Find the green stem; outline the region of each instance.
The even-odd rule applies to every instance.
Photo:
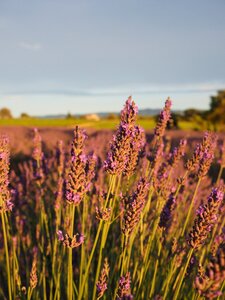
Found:
[[[95,239],[90,256],[88,260],[87,267],[86,265],[85,273],[82,279],[81,289],[80,287],[79,291],[78,300],[81,300],[83,295],[84,287],[86,283],[89,272],[89,270],[93,257],[97,244],[101,230],[103,222],[102,220],[101,220],[98,227],[98,231],[97,231]]]
[[[63,252],[62,254],[61,252],[61,257],[62,257],[59,262],[57,273],[56,284],[55,292],[54,296],[54,300],[56,300],[58,295],[58,299],[60,299],[60,276],[62,268],[62,263],[65,252],[64,253],[65,249],[64,247]]]
[[[156,281],[156,277],[158,269],[159,262],[159,258],[161,253],[162,245],[161,241],[159,241],[159,245],[157,258],[156,263],[154,267],[154,273],[151,285],[150,295],[149,293],[150,298],[152,297],[155,289]]]
[[[217,185],[218,185],[222,175],[224,167],[223,165],[220,165],[220,167],[217,179],[216,184]]]
[[[12,300],[12,296],[11,283],[11,276],[10,269],[9,254],[8,243],[6,231],[5,217],[5,213],[3,212],[1,212],[1,216],[3,231],[4,243],[6,258],[7,273],[8,289],[9,300]]]
[[[13,242],[12,246],[13,254],[13,278],[12,282],[13,292],[13,297],[15,300],[16,296],[16,277],[15,279],[16,273],[16,263],[17,259],[16,254],[15,244]]]
[[[185,223],[182,230],[181,236],[183,237],[188,223],[190,218],[191,212],[192,214],[192,209],[194,205],[194,203],[197,193],[199,186],[200,186],[201,178],[199,178],[196,186],[195,189],[191,202],[191,204],[190,204],[188,212],[187,217],[185,221]]]
[[[128,238],[125,234],[123,241],[122,255],[121,259],[121,263],[120,276],[122,276],[124,271],[125,265],[125,261],[126,257],[127,247]],[[125,271],[126,273],[126,270]]]
[[[68,299],[72,300],[73,298],[73,263],[72,259],[73,249],[71,247],[67,250],[69,250],[68,257]],[[70,212],[71,222],[70,226],[70,230],[69,234],[72,239],[73,235],[74,221],[75,209],[75,205],[72,204],[72,208]]]
[[[109,230],[111,223],[112,222],[106,222],[108,223],[104,223],[102,233],[100,247],[98,261],[97,267],[94,284],[92,298],[93,300],[95,299],[96,291],[96,284],[99,277],[101,265],[102,263],[102,253],[106,243]],[[109,206],[107,207],[111,208],[111,220],[113,217],[113,215],[115,203],[115,197],[113,197],[109,199],[110,194],[113,193],[114,193],[116,181],[117,178],[116,175],[112,175],[110,181],[110,183],[107,195],[105,206],[106,209],[107,205]],[[115,194],[117,195],[118,190],[119,188],[121,176],[119,177],[119,181],[117,185],[117,189]]]
[[[46,261],[44,256],[43,263],[43,299],[46,300],[47,300],[46,289]]]
[[[33,292],[33,289],[29,287],[28,289],[27,300],[30,300]]]
[[[181,289],[184,278],[189,264],[191,258],[194,250],[195,249],[191,248],[188,254],[187,260],[185,266],[181,275],[180,282],[179,280],[178,286],[175,292],[175,294],[173,300],[176,300],[178,298],[180,290]]]
[[[167,298],[166,299],[168,291],[170,282],[171,282],[172,277],[174,273],[174,266],[176,257],[176,253],[172,260],[171,265],[168,276],[166,282],[164,295],[163,293],[163,300],[166,300]]]

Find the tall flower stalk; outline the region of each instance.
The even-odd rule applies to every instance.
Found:
[[[11,202],[10,193],[8,188],[9,180],[9,142],[8,138],[4,136],[0,138],[0,211],[3,231],[4,243],[5,252],[6,260],[7,278],[8,286],[8,294],[9,300],[12,300],[12,285],[11,280],[12,276],[11,272],[9,255],[8,238],[8,234],[7,221],[6,223],[7,217],[7,213],[5,212],[12,210],[13,205]]]
[[[205,241],[214,224],[216,223],[217,219],[218,209],[224,196],[223,192],[219,189],[214,188],[211,193],[206,204],[199,207],[198,212],[197,218],[195,220],[194,225],[192,229],[189,234],[188,243],[191,247],[187,256],[187,260],[180,277],[180,279],[174,295],[174,300],[176,300],[178,296],[189,264],[192,256],[193,252],[199,248]]]
[[[206,175],[207,174],[213,160],[216,147],[217,137],[214,133],[206,132],[204,137],[202,143],[197,145],[192,158],[187,162],[186,167],[188,172],[196,172],[196,175],[198,179],[197,182],[193,196],[189,207],[187,217],[184,224],[181,235],[183,236],[184,234],[191,215],[195,199],[197,195],[198,189],[200,185],[201,181]]]
[[[76,127],[74,133],[74,139],[72,143],[71,150],[71,154],[69,170],[66,185],[66,199],[69,206],[69,217],[70,223],[69,234],[68,238],[61,237],[61,241],[68,243],[70,243],[68,249],[69,253],[68,254],[68,299],[73,299],[73,248],[78,246],[83,243],[83,238],[79,241],[76,240],[76,234],[73,238],[74,223],[75,217],[75,207],[78,206],[83,199],[85,195],[85,193],[89,190],[91,182],[94,176],[94,169],[89,165],[92,165],[88,159],[84,152],[84,143],[86,139],[86,135],[84,131]],[[75,244],[72,244],[74,240]]]

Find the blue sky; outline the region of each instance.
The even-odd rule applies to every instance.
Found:
[[[157,108],[162,106],[168,95],[172,98],[175,110],[189,107],[208,108],[211,95],[215,94],[217,90],[225,87],[225,0],[200,0],[196,1],[172,0],[103,0],[38,0],[8,0],[0,2],[0,107],[5,106],[9,107],[15,115],[25,112],[35,115],[62,113],[78,113],[120,110],[127,97],[131,94],[140,108]]]

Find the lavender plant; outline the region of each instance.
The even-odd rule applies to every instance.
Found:
[[[166,129],[171,115],[172,100],[167,99],[152,134],[145,133],[138,123],[138,107],[130,96],[122,109],[120,122],[115,132],[91,133],[88,140],[85,130],[75,127],[73,140],[69,147],[63,140],[58,142],[55,149],[47,150],[48,142],[44,148],[41,135],[36,128],[33,132],[33,150],[25,160],[15,161],[10,165],[10,147],[8,138],[4,136],[0,138],[0,212],[1,216],[0,239],[0,299],[48,299],[53,300],[66,299],[70,300],[121,299],[180,299],[224,299],[225,292],[224,253],[225,237],[224,160],[223,136],[216,137],[214,133],[208,132],[203,135],[203,139],[194,141],[189,137],[180,140]]]

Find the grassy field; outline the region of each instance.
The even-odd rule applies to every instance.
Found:
[[[114,120],[102,119],[98,121],[91,121],[83,119],[51,119],[23,118],[17,118],[13,119],[9,119],[5,120],[0,118],[0,126],[10,126],[39,127],[65,127],[70,128],[79,125],[80,127],[91,128],[98,130],[99,129],[115,129],[119,122],[118,118]],[[153,117],[148,119],[142,119],[138,120],[138,124],[146,130],[152,130],[155,126],[155,121]],[[190,130],[197,129],[202,130],[199,125],[192,122],[181,121],[179,124],[179,128],[183,130]]]

